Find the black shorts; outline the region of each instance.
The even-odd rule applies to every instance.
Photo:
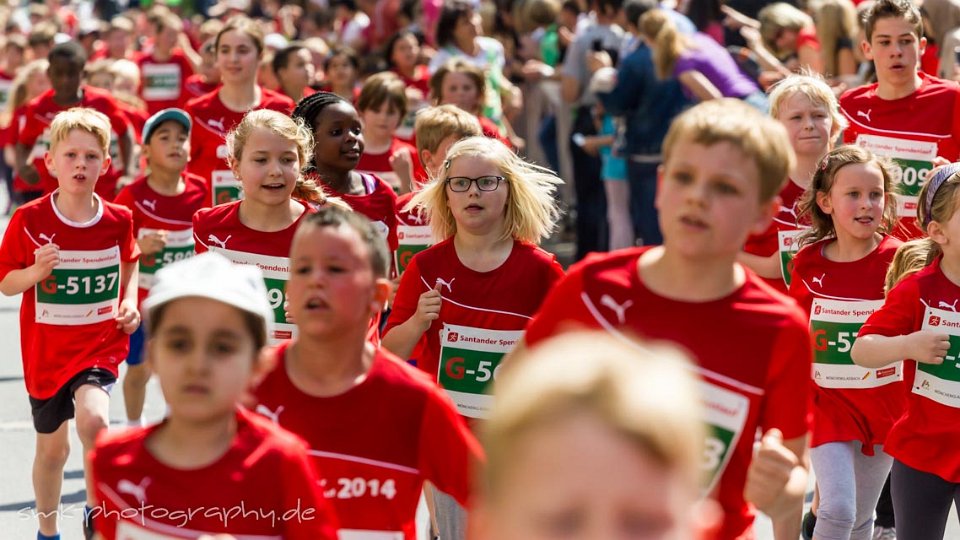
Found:
[[[35,430],[39,433],[48,434],[56,432],[63,423],[75,416],[74,394],[80,386],[89,384],[103,388],[109,393],[117,379],[110,371],[100,368],[91,368],[79,372],[57,391],[55,395],[47,399],[36,399],[29,396]]]

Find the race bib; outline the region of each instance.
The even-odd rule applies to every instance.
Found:
[[[234,175],[232,170],[216,170],[212,172],[211,181],[211,188],[214,206],[240,200],[243,198],[242,184]]]
[[[0,107],[5,108],[9,99],[9,92],[12,86],[13,81],[4,79],[0,81]]]
[[[798,230],[794,230],[778,231],[778,250],[780,258],[780,263],[781,275],[788,288],[791,282],[792,265],[792,261],[799,249],[799,245],[797,239],[805,230],[802,229]]]
[[[263,273],[269,302],[274,314],[274,322],[269,341],[273,345],[292,338],[296,336],[296,325],[287,322],[285,312],[285,293],[287,281],[289,277],[289,259],[285,257],[278,257],[255,254],[215,247],[210,246],[210,250],[220,253],[236,264],[244,264],[259,267]]]
[[[930,172],[933,168],[933,161],[937,156],[937,144],[933,142],[906,140],[883,136],[862,134],[856,138],[856,144],[869,150],[878,155],[890,158],[896,163],[897,167],[894,172],[894,183],[898,185],[897,189],[898,213],[899,218],[915,218],[917,211],[918,195]]]
[[[395,265],[398,271],[398,275],[402,275],[406,268],[412,260],[413,256],[429,247],[433,244],[433,236],[431,227],[427,226],[414,226],[399,224],[397,231],[399,244],[397,250],[394,254],[395,258]]]
[[[120,292],[120,248],[115,246],[107,249],[95,251],[73,251],[63,250],[59,252],[60,262],[49,276],[36,285],[36,309],[35,322],[45,324],[71,326],[91,324],[114,319],[118,311]]]
[[[193,256],[195,245],[192,228],[180,231],[167,231],[166,244],[162,251],[153,254],[141,256],[139,264],[139,288],[149,290],[155,282],[155,273],[162,267]],[[156,234],[160,230],[143,228],[138,232],[138,238],[143,238],[151,234]]]
[[[861,327],[868,317],[883,305],[884,301],[840,301],[815,298],[811,308],[810,322],[814,345],[813,381],[820,387],[838,389],[860,389],[875,388],[902,380],[902,366],[900,362],[894,365],[878,369],[867,368],[856,365],[851,359],[850,352]]]
[[[48,126],[37,139],[28,157],[28,161],[32,161],[43,160],[45,153],[49,150],[50,144],[50,130]]]
[[[148,101],[173,100],[179,98],[181,90],[181,70],[179,64],[155,64],[147,63],[142,66],[143,84],[143,90],[142,95],[143,99]]]
[[[743,432],[749,411],[749,399],[742,395],[713,384],[704,380],[699,381],[701,397],[704,401],[707,429],[702,468],[708,476],[702,494],[706,496],[713,492],[734,451]]]
[[[934,365],[917,362],[917,370],[912,392],[947,406],[955,408],[960,408],[960,343],[960,313],[927,307],[925,311],[922,329],[948,334],[950,341],[950,348],[941,365]]]
[[[485,418],[492,404],[492,382],[495,378],[501,361],[504,355],[512,350],[523,335],[523,331],[510,331],[488,330],[464,326],[445,324],[440,334],[441,345],[438,381],[455,403],[459,413],[464,416],[474,418]]]

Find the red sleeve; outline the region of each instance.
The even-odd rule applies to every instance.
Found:
[[[124,236],[120,243],[121,255],[121,259],[125,262],[136,262],[141,255],[139,246],[133,233],[134,227],[133,223],[132,212],[126,209],[123,213],[124,225]]]
[[[192,221],[193,223],[193,227],[195,246],[195,253],[200,254],[208,251],[206,244],[201,240],[202,236],[200,232],[201,230],[201,225],[200,214],[199,212],[194,214]]]
[[[391,329],[405,322],[416,313],[420,295],[425,292],[422,283],[418,263],[419,253],[411,261],[402,275],[387,323],[382,334],[387,335]]]
[[[817,51],[820,51],[821,46],[814,27],[810,26],[801,29],[798,34],[796,43],[797,49],[806,46],[810,47]]]
[[[0,281],[6,278],[10,271],[23,269],[33,263],[28,255],[32,251],[25,245],[26,239],[26,235],[20,231],[25,230],[22,222],[22,211],[16,211],[11,218],[5,231],[0,248]]]
[[[295,509],[299,509],[301,519],[284,519],[283,538],[291,540],[336,540],[338,527],[335,516],[326,498],[320,493],[318,477],[307,453],[305,445],[299,444],[291,447],[289,453],[284,457],[281,467],[282,471],[279,479],[284,482],[283,494],[284,498],[280,511],[284,514]]]
[[[799,270],[804,264],[806,259],[803,255],[803,250],[809,249],[809,246],[802,249],[793,260],[791,275],[791,283],[788,292],[789,296],[795,299],[798,305],[803,309],[805,314],[809,315],[813,299],[812,295],[801,278]]]
[[[24,119],[23,126],[19,131],[18,138],[19,143],[28,148],[32,148],[43,131],[44,126],[34,118],[34,107],[28,107],[24,109],[22,114]]]
[[[441,491],[455,498],[460,505],[467,507],[470,501],[472,472],[475,467],[483,466],[485,459],[482,448],[469,430],[450,399],[438,389],[432,392],[424,410],[424,420],[421,428],[419,446],[426,451],[420,453],[420,470],[424,472],[424,477],[432,483]]]
[[[922,326],[917,318],[917,307],[920,302],[919,286],[918,281],[911,276],[904,280],[890,291],[882,307],[871,315],[858,333],[858,337],[874,334],[891,337],[912,333]]]
[[[583,277],[582,270],[575,265],[567,275],[561,278],[554,286],[544,300],[535,316],[527,325],[524,336],[524,342],[528,345],[533,345],[559,333],[566,323],[590,320],[590,316],[580,298],[580,294],[583,290]]]
[[[781,330],[772,350],[772,358],[765,387],[764,403],[760,414],[759,425],[764,432],[775,427],[781,431],[785,440],[793,439],[804,435],[809,431],[812,391],[811,393],[812,345],[808,329],[801,318],[797,317]]]
[[[111,107],[100,112],[102,112],[107,115],[110,120],[113,129],[119,136],[127,132],[129,128],[129,123],[126,116],[115,101],[111,100],[107,100]]]
[[[128,185],[121,189],[121,190],[114,199],[112,203],[123,206],[131,210],[131,213],[134,209],[134,197],[130,185]]]

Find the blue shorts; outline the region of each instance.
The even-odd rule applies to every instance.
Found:
[[[144,350],[146,338],[144,327],[144,324],[141,324],[134,333],[130,335],[129,346],[129,352],[126,361],[128,365],[132,366],[142,364],[144,357]]]

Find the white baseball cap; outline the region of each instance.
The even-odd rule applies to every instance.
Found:
[[[176,299],[188,297],[206,298],[224,303],[262,318],[268,335],[273,318],[273,311],[270,305],[262,271],[255,266],[235,264],[223,256],[213,252],[208,252],[162,267],[156,274],[156,280],[143,304],[144,309],[149,313],[153,312],[156,308]]]

